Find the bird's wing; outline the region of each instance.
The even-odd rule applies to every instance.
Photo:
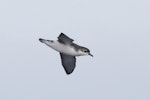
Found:
[[[61,59],[62,64],[67,74],[71,74],[73,71],[76,65],[76,60],[75,56],[72,56],[60,53]]]
[[[66,34],[61,33],[58,38],[58,41],[65,44],[71,44],[74,40],[65,35]]]

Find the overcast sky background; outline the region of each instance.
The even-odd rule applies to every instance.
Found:
[[[125,0],[123,1],[117,0],[54,0],[0,0],[0,44],[1,48],[0,53],[0,100],[150,100],[150,0]],[[77,65],[74,71],[70,76],[66,75],[61,63],[59,53],[46,46],[38,41],[39,38],[53,39],[56,40],[58,36],[62,32],[75,40],[74,42],[81,45],[89,48],[94,57],[86,56],[77,58]]]

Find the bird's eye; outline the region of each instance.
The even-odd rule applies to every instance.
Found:
[[[82,52],[86,53],[90,52],[89,51],[85,49],[81,49]]]
[[[89,51],[84,51],[85,53]]]

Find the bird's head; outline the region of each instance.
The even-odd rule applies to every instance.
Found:
[[[83,55],[89,55],[93,57],[93,55],[91,54],[89,49],[84,47],[80,48],[82,49],[79,49],[80,54]]]

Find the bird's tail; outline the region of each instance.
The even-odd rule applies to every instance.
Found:
[[[39,38],[39,41],[43,43],[45,42],[45,39]]]

